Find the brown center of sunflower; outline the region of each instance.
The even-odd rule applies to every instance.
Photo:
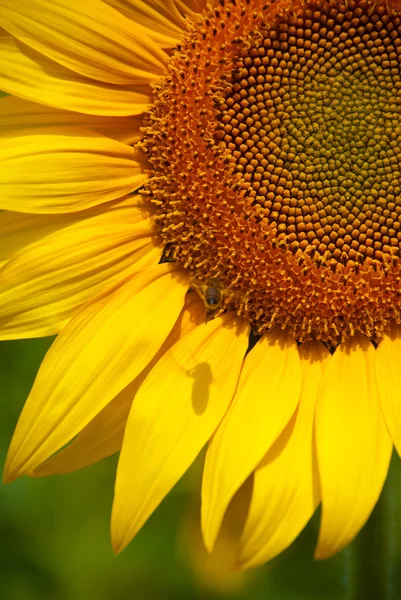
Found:
[[[197,282],[218,279],[224,290],[222,308],[233,308],[250,320],[259,334],[279,323],[301,341],[315,337],[334,345],[359,330],[373,340],[379,338],[390,321],[401,319],[401,149],[401,22],[397,4],[362,1],[273,2],[219,1],[211,12],[191,25],[189,35],[171,58],[169,74],[155,91],[154,106],[147,119],[143,146],[153,167],[146,189],[157,206],[161,231],[176,260],[182,262]]]

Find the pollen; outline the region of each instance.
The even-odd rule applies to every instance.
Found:
[[[146,118],[141,147],[147,154],[152,167],[145,191],[156,206],[161,233],[173,256],[197,281],[219,280],[224,291],[222,310],[233,310],[250,320],[255,333],[263,333],[278,323],[299,341],[318,338],[332,347],[358,331],[377,342],[392,321],[401,322],[401,20],[399,2],[355,1],[277,2],[225,0],[209,3],[208,11],[190,24],[187,36],[171,57],[166,78],[154,88],[154,104]]]

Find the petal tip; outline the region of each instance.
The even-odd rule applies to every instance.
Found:
[[[241,554],[239,554],[235,559],[232,565],[232,570],[238,572],[244,571],[248,569],[248,568],[252,566],[252,562],[245,556]]]
[[[3,476],[2,480],[4,484],[8,484],[12,482],[16,479],[22,474],[20,469],[12,468],[12,466],[11,461],[6,461],[5,468],[4,466]]]
[[[13,439],[11,442],[5,462],[3,473],[3,483],[9,483],[20,477],[29,473],[36,465],[35,463],[32,467],[32,458],[15,438],[15,433]]]
[[[217,532],[215,532],[213,527],[208,523],[202,523],[202,536],[205,548],[210,555],[212,553],[215,545],[217,536]]]
[[[329,559],[345,547],[346,544],[336,546],[325,543],[319,541],[316,547],[314,554],[314,559],[319,561]]]
[[[9,474],[4,472],[3,474],[2,481],[3,484],[8,484],[14,481],[15,477],[10,476]]]
[[[112,549],[115,556],[117,556],[121,553],[125,546],[124,547],[121,543],[112,540]]]
[[[121,517],[117,516],[115,505],[112,510],[111,525],[111,541],[113,552],[116,556],[120,554],[128,545],[133,538],[135,536],[131,534],[131,531],[125,520],[123,521]]]
[[[318,561],[324,560],[330,557],[330,554],[318,548],[317,548],[314,553],[314,558],[317,562]]]
[[[240,542],[240,546],[234,561],[233,569],[237,571],[244,571],[253,568],[257,567],[267,562],[274,557],[273,553],[264,555],[263,553],[259,552],[254,548],[247,544],[245,546],[243,538]]]
[[[119,555],[127,546],[131,540],[131,538],[127,538],[126,536],[117,534],[113,532],[113,527],[112,525],[111,539],[112,549],[115,556]]]

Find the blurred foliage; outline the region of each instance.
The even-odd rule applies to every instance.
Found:
[[[198,483],[201,464],[196,464],[165,500],[127,549],[118,558],[113,555],[109,539],[109,520],[117,458],[111,458],[79,472],[43,479],[24,478],[0,489],[0,597],[6,600],[85,600],[89,597],[98,600],[185,600],[219,600],[225,598],[241,600],[347,600],[352,550],[347,549],[332,559],[322,562],[313,561],[313,551],[318,529],[318,514],[288,550],[265,566],[242,574],[229,572],[224,550],[210,559],[203,547],[199,532],[199,508]],[[1,393],[0,450],[3,463],[12,432],[39,365],[52,339],[0,343],[0,387]],[[399,502],[392,500],[389,530],[391,538],[391,587],[395,599],[401,597],[400,553],[401,523]],[[401,498],[401,471],[398,458],[393,463],[388,483],[392,498]]]

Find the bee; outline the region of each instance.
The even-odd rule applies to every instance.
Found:
[[[201,282],[196,280],[191,281],[190,289],[194,289],[202,299],[207,312],[206,313],[206,322],[215,316],[220,309],[222,308],[223,300],[226,296],[224,288],[220,280],[216,278],[211,278],[205,282]]]

